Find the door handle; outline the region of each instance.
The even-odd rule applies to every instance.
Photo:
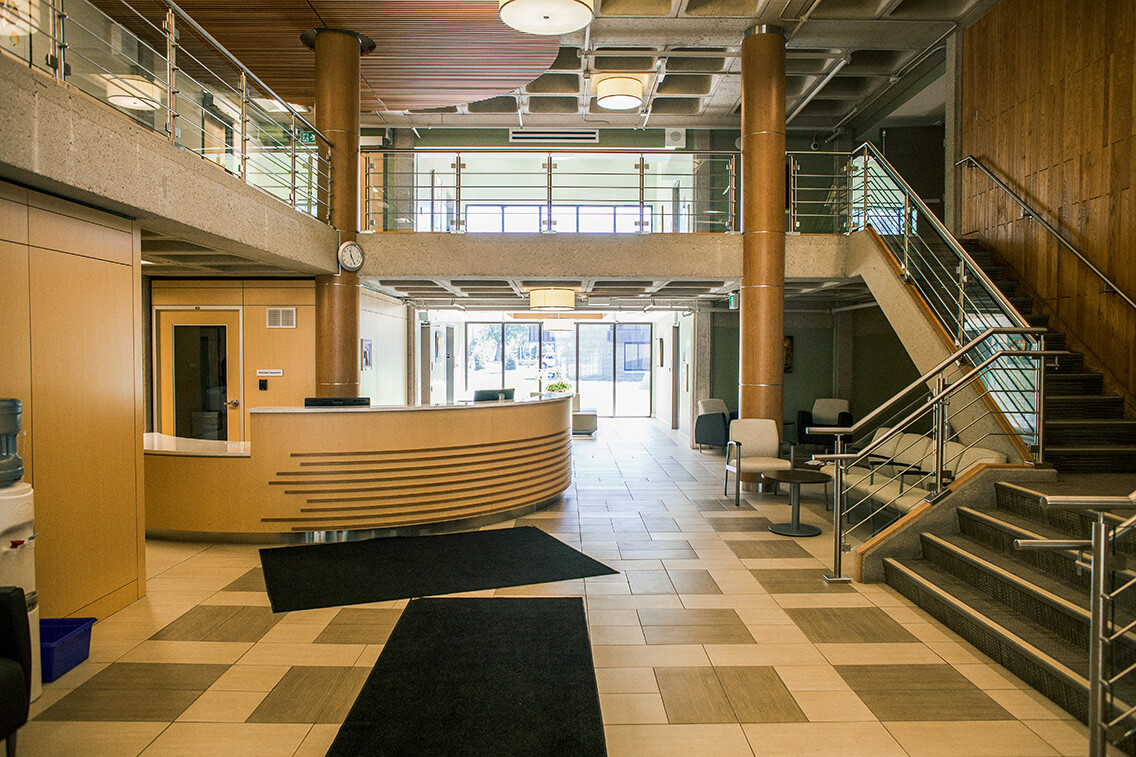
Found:
[[[240,403],[238,399],[231,399],[226,402],[229,407],[234,408],[238,407]]]

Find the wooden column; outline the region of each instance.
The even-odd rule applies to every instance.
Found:
[[[783,358],[785,239],[785,41],[781,28],[761,27],[751,31],[742,43],[742,189],[743,273],[740,302],[740,418],[773,418],[781,428],[783,400]]]
[[[354,240],[359,226],[359,166],[360,72],[361,40],[356,34],[343,30],[321,29],[314,34],[316,65],[315,82],[316,126],[332,143],[325,165],[330,165],[329,221],[340,233],[340,241]],[[337,275],[316,276],[316,395],[330,397],[356,397],[359,388],[359,280],[355,273],[341,271]]]

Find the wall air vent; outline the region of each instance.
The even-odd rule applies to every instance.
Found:
[[[599,129],[585,130],[552,130],[530,129],[510,129],[509,142],[517,143],[599,143]]]
[[[296,307],[280,308],[269,307],[267,310],[267,321],[266,325],[268,329],[285,328],[296,328]]]

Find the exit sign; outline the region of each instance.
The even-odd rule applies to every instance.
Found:
[[[737,292],[730,292],[728,296],[728,307],[732,310],[737,309]]]
[[[305,144],[313,144],[316,142],[315,133],[312,131],[299,131],[299,139],[300,143]]]

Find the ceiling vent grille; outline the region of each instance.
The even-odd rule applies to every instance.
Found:
[[[267,328],[271,329],[284,328],[296,328],[296,307],[280,308],[275,308],[271,307],[267,309]]]
[[[527,129],[511,129],[509,139],[510,143],[599,143],[599,129],[585,130],[549,130]]]

